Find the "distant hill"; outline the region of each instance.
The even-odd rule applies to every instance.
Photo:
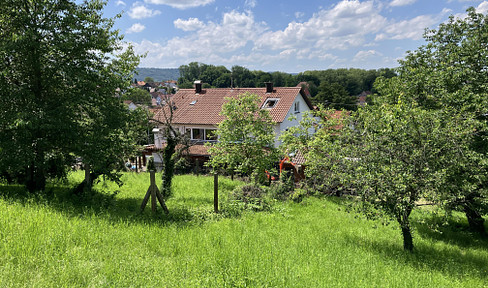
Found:
[[[137,75],[135,75],[135,79],[139,81],[143,81],[146,77],[151,77],[157,82],[169,80],[178,80],[179,76],[179,72],[178,68],[137,68],[136,71],[137,71]]]

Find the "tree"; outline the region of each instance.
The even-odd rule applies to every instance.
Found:
[[[342,147],[338,150],[342,159],[355,159],[344,161],[350,175],[346,185],[350,185],[362,199],[360,209],[369,216],[372,210],[378,210],[397,221],[401,229],[405,250],[413,251],[413,243],[409,216],[419,200],[427,197],[443,185],[449,170],[452,165],[451,159],[458,158],[459,153],[457,148],[465,145],[466,136],[471,132],[469,128],[462,124],[462,117],[453,117],[448,119],[440,112],[427,111],[417,107],[415,103],[407,103],[400,99],[397,103],[372,106],[360,110],[351,119],[355,126],[355,130],[348,134],[355,140],[341,139]]]
[[[112,123],[110,131],[117,131],[127,123],[122,115],[127,115],[124,107],[115,96],[116,89],[128,87],[139,58],[134,56],[131,48],[121,54],[119,50],[121,38],[117,31],[112,30],[114,19],[102,18],[102,11],[104,4],[98,1],[88,1],[78,5],[75,1],[50,0],[46,1],[33,1],[5,0],[0,7],[0,101],[2,112],[0,116],[0,165],[10,167],[12,171],[22,172],[25,176],[24,182],[30,191],[44,190],[47,177],[63,176],[71,163],[73,155],[84,156],[89,155],[87,148],[96,137],[87,137],[87,131],[98,137],[96,129],[112,121],[121,121],[117,124]],[[118,142],[105,146],[108,151],[112,151]]]
[[[144,78],[144,82],[149,83],[153,83],[154,81],[155,83],[154,78],[148,76]]]
[[[465,126],[470,127],[471,120],[475,122],[472,132],[466,136],[467,145],[457,147],[461,152],[451,167],[447,184],[440,187],[430,198],[443,205],[447,210],[458,209],[465,212],[470,226],[474,230],[485,235],[484,220],[482,216],[488,212],[488,99],[488,74],[486,70],[488,66],[488,16],[476,13],[475,8],[469,8],[467,17],[462,19],[451,16],[449,21],[440,25],[437,30],[428,30],[424,36],[427,43],[416,50],[408,53],[398,69],[398,77],[389,80],[381,79],[377,82],[380,88],[379,93],[384,94],[382,101],[395,102],[400,94],[405,101],[416,102],[424,109],[432,111],[445,111],[442,117],[454,117],[465,119]]]
[[[255,76],[250,70],[246,68],[241,66],[236,65],[232,67],[232,86],[235,87],[255,87]]]
[[[404,101],[400,98],[395,104],[384,103],[361,108],[350,116],[346,113],[338,113],[334,111],[315,112],[320,118],[319,125],[320,129],[312,136],[307,131],[315,125],[313,119],[305,117],[301,122],[301,126],[286,132],[281,138],[288,149],[298,149],[303,153],[307,162],[306,174],[311,180],[319,179],[319,188],[323,191],[347,191],[358,196],[355,207],[369,218],[384,216],[397,222],[402,232],[404,249],[412,252],[414,246],[410,221],[410,216],[418,201],[430,195],[440,186],[446,184],[445,180],[453,163],[452,159],[460,158],[457,148],[466,145],[466,137],[472,130],[472,126],[467,127],[461,117],[450,118],[448,123],[442,113],[423,110],[414,103]]]
[[[357,106],[357,96],[349,96],[348,92],[344,88],[344,87],[337,83],[330,83],[323,81],[318,88],[318,92],[316,96],[311,99],[316,104],[321,104],[325,105],[330,108],[337,109],[356,110]]]
[[[167,103],[161,110],[162,118],[152,119],[153,121],[163,125],[163,133],[165,140],[165,147],[160,155],[163,161],[163,167],[161,193],[164,197],[169,197],[171,194],[171,188],[172,182],[175,172],[175,165],[177,158],[184,156],[188,151],[191,145],[190,139],[189,135],[181,133],[178,128],[174,127],[173,122],[174,111],[179,108],[172,102],[169,96],[163,101]]]
[[[277,151],[274,146],[275,136],[273,126],[274,124],[268,111],[259,108],[260,96],[246,92],[240,95],[236,98],[228,98],[226,103],[223,105],[221,114],[226,118],[219,124],[216,134],[219,140],[216,143],[210,144],[209,152],[212,156],[207,164],[215,170],[221,169],[225,169],[232,172],[238,172],[252,177],[257,184],[264,175],[265,170],[269,170],[278,159]]]
[[[139,88],[131,88],[120,98],[123,100],[130,100],[137,104],[151,105],[151,95],[147,90]]]

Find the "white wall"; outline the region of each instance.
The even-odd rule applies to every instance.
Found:
[[[275,146],[276,147],[277,147],[282,143],[278,139],[281,133],[281,131],[285,131],[289,128],[291,127],[298,126],[305,112],[310,110],[307,104],[301,94],[299,93],[296,98],[294,102],[291,106],[284,121],[282,123],[278,123],[277,126],[277,132],[275,128],[276,137]],[[295,113],[295,109],[294,111],[295,106],[294,104],[295,102],[299,102],[299,113]],[[290,119],[293,115],[296,119],[290,121]]]

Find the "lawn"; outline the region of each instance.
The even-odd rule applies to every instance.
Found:
[[[465,229],[467,225],[462,217],[451,219],[451,225],[434,230],[428,228],[436,219],[427,212],[417,211],[413,217],[415,229],[414,236],[415,250],[413,254],[403,251],[401,235],[396,225],[385,226],[380,223],[366,220],[353,213],[347,213],[342,199],[330,197],[309,197],[300,203],[288,202],[276,202],[267,212],[244,212],[240,215],[213,214],[213,177],[197,176],[176,176],[174,183],[174,195],[166,201],[171,214],[165,216],[160,207],[156,214],[151,213],[150,204],[142,214],[138,210],[149,184],[149,174],[128,173],[123,175],[124,186],[120,187],[110,183],[101,183],[96,186],[97,193],[80,197],[70,195],[67,190],[82,178],[82,173],[72,173],[68,182],[49,184],[45,197],[28,195],[21,186],[0,185],[0,287],[302,287],[488,287],[488,242],[471,234]],[[226,195],[241,183],[220,177],[220,197],[225,203]]]

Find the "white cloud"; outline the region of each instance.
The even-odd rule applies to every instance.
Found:
[[[126,6],[126,3],[121,0],[119,0],[116,2],[116,6]]]
[[[246,0],[245,3],[245,7],[251,8],[255,8],[257,4],[257,0]]]
[[[451,10],[445,8],[437,15],[420,15],[411,19],[396,22],[392,21],[383,29],[383,33],[377,34],[375,40],[379,41],[387,39],[401,40],[403,39],[418,40],[422,39],[425,29],[430,27],[436,24],[447,14],[451,13]]]
[[[379,31],[386,23],[386,19],[379,14],[379,10],[375,6],[374,1],[367,1],[363,2],[355,1],[342,1],[329,10],[321,10],[306,22],[302,23],[291,22],[284,30],[268,32],[261,36],[256,45],[256,49],[289,49],[294,48],[301,49],[308,46],[320,51],[324,51],[330,49],[346,49],[352,46],[361,46],[365,41],[365,36]]]
[[[175,8],[182,9],[186,9],[195,7],[204,6],[208,4],[212,3],[216,0],[145,0],[146,3],[154,4],[165,5]]]
[[[184,31],[194,31],[202,28],[206,25],[204,23],[197,18],[189,18],[188,20],[184,20],[180,19],[175,20],[174,23],[175,27]]]
[[[480,13],[486,14],[488,11],[488,1],[483,1],[483,2],[479,4],[476,8],[476,10],[479,14]]]
[[[294,13],[296,19],[300,19],[305,16],[305,13],[303,12],[297,11],[296,13],[295,11],[295,15]]]
[[[414,3],[418,0],[393,0],[389,5],[394,7],[403,6],[409,5]]]
[[[383,56],[383,54],[375,50],[370,50],[366,51],[362,50],[364,51],[360,51],[354,56],[353,61],[357,62],[362,61],[360,62],[365,61],[378,56]]]
[[[152,10],[148,8],[141,3],[137,2],[132,5],[132,6],[129,12],[128,13],[129,17],[133,19],[140,19],[149,18],[160,14],[162,13],[158,10]]]
[[[224,14],[220,23],[211,22],[211,21],[205,23],[195,18],[191,18],[187,20],[179,19],[173,22],[176,27],[185,31],[194,31],[185,37],[176,37],[167,42],[165,46],[145,40],[140,43],[133,43],[137,53],[143,53],[148,52],[147,57],[141,61],[141,66],[145,63],[154,65],[164,59],[164,61],[178,61],[177,66],[192,61],[200,61],[206,63],[230,63],[231,59],[241,59],[250,55],[242,55],[241,49],[256,39],[267,29],[265,25],[261,23],[256,23],[251,12],[241,13],[232,11]],[[167,63],[163,65],[169,65],[172,63]]]
[[[133,24],[130,28],[129,27],[126,31],[127,34],[136,33],[142,32],[146,27],[143,25],[139,23],[137,23]]]

